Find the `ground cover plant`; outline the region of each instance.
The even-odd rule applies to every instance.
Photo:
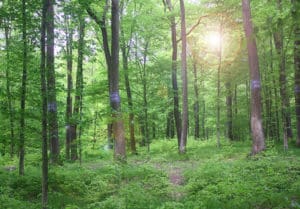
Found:
[[[128,162],[124,164],[116,163],[112,158],[109,152],[103,149],[93,150],[103,156],[101,160],[94,155],[87,155],[82,164],[65,162],[63,166],[49,167],[49,208],[88,209],[117,209],[129,208],[136,209],[154,209],[189,208],[193,209],[204,208],[300,208],[300,164],[299,159],[300,151],[292,147],[285,153],[280,146],[270,143],[268,150],[254,157],[249,156],[249,142],[237,142],[233,143],[222,141],[223,146],[219,149],[215,145],[215,141],[190,141],[191,148],[188,154],[183,156],[177,154],[177,148],[174,144],[174,140],[163,140],[153,143],[150,153],[143,149],[138,156],[128,156]],[[1,158],[0,177],[1,181],[0,194],[0,202],[1,208],[40,208],[41,189],[41,174],[38,153],[27,158],[27,175],[21,177],[15,169],[16,161]]]

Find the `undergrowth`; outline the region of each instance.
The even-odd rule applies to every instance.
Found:
[[[268,150],[254,157],[247,156],[251,146],[251,142],[230,142],[223,140],[221,148],[217,148],[215,141],[189,141],[187,155],[178,155],[176,140],[161,140],[151,144],[150,152],[143,148],[139,148],[139,155],[129,155],[127,164],[119,164],[114,162],[112,158],[112,152],[103,149],[89,150],[84,150],[82,165],[66,162],[60,166],[49,166],[49,208],[58,209],[102,209],[173,209],[256,208],[300,208],[300,150],[291,146],[286,153],[281,146],[268,141]],[[41,179],[40,158],[39,154],[27,154],[25,176],[18,176],[17,165],[17,159],[10,159],[6,157],[0,157],[0,209],[41,208],[40,202],[41,196]],[[170,171],[179,170],[185,182],[181,185],[173,185],[170,179]]]

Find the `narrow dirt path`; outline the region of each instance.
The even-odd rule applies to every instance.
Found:
[[[182,173],[182,169],[178,167],[171,167],[169,171],[169,179],[172,185],[171,195],[174,200],[179,201],[184,196],[183,187],[184,183],[184,178]]]

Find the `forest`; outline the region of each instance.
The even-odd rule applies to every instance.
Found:
[[[202,209],[239,208],[243,209],[300,208],[300,0],[69,0],[0,0],[0,209]]]

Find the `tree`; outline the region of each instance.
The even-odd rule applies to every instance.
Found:
[[[57,117],[57,113],[56,90],[56,85],[54,65],[54,7],[53,9],[54,0],[47,0],[47,9],[46,24],[47,44],[46,49],[47,47],[46,60],[46,68],[47,86],[48,102],[47,106],[48,110],[48,117],[50,141],[50,151],[51,153],[50,158],[52,163],[58,163],[59,151],[58,125]]]
[[[284,46],[284,45],[283,23],[281,18],[279,18],[277,25],[277,31],[273,34],[275,46],[278,55],[279,63],[279,72],[280,70],[279,77],[280,94],[281,98],[282,114],[283,119],[284,139],[284,145],[287,150],[288,143],[287,145],[287,138],[292,138],[291,120],[290,111],[289,113],[290,106],[289,97],[287,89],[286,62],[286,58]],[[277,3],[278,8],[281,13],[282,11],[282,1],[278,0]]]
[[[251,123],[252,145],[252,156],[260,152],[265,149],[265,145],[264,138],[262,123],[261,108],[261,92],[260,94],[261,86],[259,68],[258,57],[256,43],[254,36],[253,28],[251,20],[251,15],[250,0],[242,0],[243,17],[243,21],[246,38],[247,39],[248,57],[250,75],[251,89]]]
[[[20,128],[20,132],[19,153],[19,173],[20,175],[24,175],[24,167],[25,143],[25,112],[26,92],[27,72],[27,26],[26,5],[26,0],[22,0],[22,31],[23,51],[23,69],[22,76],[21,97],[21,103]]]
[[[186,30],[185,15],[185,11],[184,0],[180,0],[181,23],[181,29],[182,49],[181,55],[182,71],[182,98],[183,102],[182,109],[182,124],[179,151],[182,154],[186,152],[187,137],[188,127],[188,90],[187,85],[188,81],[187,79],[187,75],[186,50]]]
[[[14,110],[11,92],[11,77],[10,73],[11,69],[11,65],[10,60],[11,62],[9,49],[10,47],[10,36],[11,30],[10,26],[11,22],[8,17],[5,21],[4,19],[5,25],[4,24],[5,30],[5,39],[6,59],[6,68],[5,72],[6,80],[6,91],[8,107],[10,127],[10,156],[13,157],[14,152],[15,140],[15,136],[14,113],[13,108]]]
[[[130,34],[129,41],[126,41],[124,32],[124,28],[121,24],[121,45],[122,59],[124,75],[125,85],[129,110],[129,121],[130,143],[131,152],[134,154],[137,154],[136,146],[135,133],[134,117],[133,108],[133,103],[132,94],[129,77],[128,66],[128,59],[130,51],[130,45],[133,31],[134,23],[132,23],[131,28]],[[124,1],[122,1],[121,8],[121,19],[122,21],[124,10]]]
[[[172,75],[171,73],[172,81],[173,95],[174,111],[173,109],[175,122],[176,131],[178,142],[178,147],[180,146],[181,128],[181,123],[179,107],[179,97],[178,93],[177,74],[177,49],[178,51],[177,36],[176,23],[174,15],[173,14],[170,18],[171,28],[172,50]],[[166,0],[166,4],[170,12],[174,10],[172,5],[171,0]]]
[[[66,109],[66,158],[70,160],[70,155],[71,141],[74,137],[74,127],[72,119],[72,115],[73,111],[72,112],[73,105],[72,100],[73,80],[72,72],[73,64],[73,45],[72,47],[73,41],[73,33],[74,33],[73,29],[71,25],[71,15],[66,13],[68,11],[65,11],[64,14],[65,23],[66,27],[65,26],[66,40],[66,49],[67,69],[67,88]]]
[[[74,162],[78,157],[77,150],[77,140],[79,133],[79,125],[81,121],[82,100],[83,98],[83,59],[84,45],[85,25],[85,19],[84,17],[81,13],[79,16],[79,23],[80,21],[79,30],[78,51],[77,71],[76,78],[76,91],[74,108],[73,113],[73,119],[74,133],[72,134],[71,143],[71,158]]]
[[[119,0],[112,0],[111,11],[111,49],[109,49],[108,36],[106,28],[106,14],[108,6],[108,0],[106,3],[103,13],[102,18],[99,18],[89,5],[87,7],[87,11],[90,16],[100,27],[102,34],[102,38],[105,57],[106,62],[108,71],[109,92],[110,100],[110,106],[112,110],[112,118],[113,122],[112,129],[115,140],[114,155],[115,159],[120,160],[125,160],[126,156],[125,138],[123,122],[121,116],[122,116],[120,107],[121,104],[119,92],[119,20]]]
[[[297,135],[296,144],[299,148],[300,146],[300,21],[299,23],[300,18],[300,14],[299,9],[300,9],[300,5],[299,1],[295,0],[292,0],[292,7],[293,5],[292,11],[294,22],[294,33],[295,37],[294,44],[294,61],[295,81],[295,108],[296,112],[297,130]]]
[[[42,121],[41,119],[42,137],[42,207],[43,209],[47,209],[48,199],[48,147],[47,142],[48,144],[47,129],[47,96],[46,73],[46,54],[45,50],[46,40],[46,22],[47,14],[48,0],[44,0],[43,2],[42,9],[41,32],[40,47],[41,52],[40,65],[40,69],[41,91],[41,95],[42,111],[41,115]]]

